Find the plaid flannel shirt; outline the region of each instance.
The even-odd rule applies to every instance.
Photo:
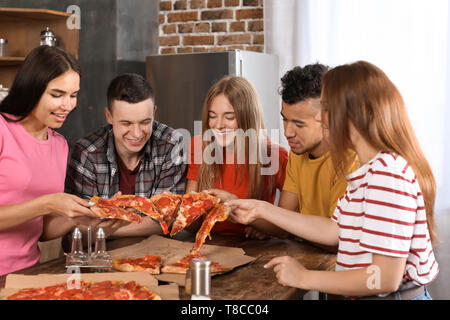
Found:
[[[108,125],[77,141],[73,149],[68,165],[65,186],[65,192],[73,194],[85,199],[89,199],[94,195],[109,199],[119,191],[119,179],[120,175],[117,163],[112,126]],[[144,147],[142,162],[136,177],[135,194],[140,196],[149,197],[167,190],[177,194],[185,193],[186,177],[185,177],[187,166],[183,160],[183,136],[171,128],[156,121],[153,121],[151,137]]]

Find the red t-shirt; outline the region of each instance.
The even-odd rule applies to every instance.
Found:
[[[283,147],[269,142],[272,148],[272,159],[278,162],[278,169],[274,175],[270,176],[263,176],[264,180],[263,192],[260,200],[268,201],[273,204],[276,196],[276,189],[282,190],[284,183],[287,163],[288,161],[288,152]],[[248,175],[244,165],[241,164],[237,166],[238,174],[235,180],[236,164],[223,164],[222,186],[217,178],[213,188],[221,189],[231,193],[242,199],[248,198]],[[196,136],[191,140],[190,149],[190,157],[187,175],[187,179],[197,181],[200,167],[199,161],[201,161],[202,151],[202,145],[201,136]],[[216,223],[212,232],[224,235],[237,236],[244,235],[246,226],[241,224],[237,224],[227,221]],[[243,172],[244,177],[241,184],[240,176]]]
[[[123,195],[131,195],[135,194],[135,190],[136,176],[138,172],[142,162],[141,160],[134,170],[129,170],[123,162],[119,155],[116,153],[117,164],[118,164],[120,176],[119,181],[119,189]]]

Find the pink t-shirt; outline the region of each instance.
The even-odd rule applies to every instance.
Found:
[[[35,138],[28,133],[20,123],[14,122],[7,122],[0,113],[0,205],[6,205],[24,202],[51,193],[63,192],[68,153],[68,146],[65,137],[48,128],[48,140],[42,141]],[[43,218],[39,217],[8,229],[0,230],[0,275],[5,274],[31,266],[38,262],[40,258],[40,252],[38,246],[38,241],[43,231]]]

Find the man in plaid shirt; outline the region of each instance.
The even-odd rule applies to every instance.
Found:
[[[113,79],[108,88],[108,107],[104,109],[108,125],[77,141],[73,149],[68,166],[65,187],[65,191],[76,195],[82,198],[88,199],[95,195],[108,199],[120,191],[123,194],[135,194],[141,196],[150,197],[166,190],[179,194],[184,193],[186,180],[185,175],[187,166],[184,161],[183,146],[183,136],[171,128],[154,120],[155,110],[152,88],[144,78],[136,74],[126,74]],[[133,224],[115,223],[114,236],[145,235],[161,231],[160,227],[151,218],[146,218],[140,225]]]

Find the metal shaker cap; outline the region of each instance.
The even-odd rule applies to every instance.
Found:
[[[80,239],[82,238],[82,234],[79,229],[80,228],[76,227],[73,232],[73,236],[72,234],[73,239]]]
[[[204,258],[193,258],[190,263],[190,267],[193,269],[209,269],[212,262]]]
[[[105,234],[103,229],[101,228],[100,227],[96,233],[96,237],[97,239],[101,238],[105,238]]]
[[[53,32],[53,30],[52,32],[48,26],[46,26],[45,30],[42,31],[40,35],[42,37],[40,38],[47,37],[51,37],[53,38],[55,36]]]
[[[3,38],[0,38],[0,44],[7,44],[8,42],[8,40]]]

